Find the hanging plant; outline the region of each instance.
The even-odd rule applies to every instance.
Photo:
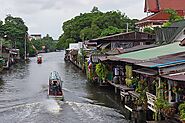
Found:
[[[108,71],[105,65],[101,63],[100,63],[96,65],[96,70],[95,70],[98,76],[99,77],[103,80],[105,80],[108,73]]]

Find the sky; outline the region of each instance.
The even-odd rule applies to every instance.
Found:
[[[0,20],[4,20],[8,14],[10,14],[14,17],[20,17],[22,18],[29,29],[29,34],[41,34],[43,38],[46,34],[48,34],[54,38],[52,39],[58,39],[59,36],[63,33],[62,29],[62,25],[65,21],[69,20],[74,17],[80,15],[80,13],[86,13],[91,11],[94,6],[98,7],[100,11],[105,12],[114,10],[118,10],[126,14],[129,18],[134,19],[132,18],[141,19],[146,16],[146,13],[144,13],[144,0],[0,0]]]

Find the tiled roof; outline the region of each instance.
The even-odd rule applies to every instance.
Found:
[[[138,22],[136,23],[137,25],[142,23],[149,22],[163,22],[161,23],[168,21],[170,16],[169,14],[164,12],[165,11],[160,11],[160,12],[153,14],[147,17],[142,19]],[[184,14],[183,10],[177,10],[177,14],[180,16],[184,16]]]
[[[184,7],[185,3],[185,0],[145,0],[145,5],[144,12],[158,12],[162,10],[170,8],[176,10],[185,10],[185,5]]]
[[[157,7],[157,1],[155,0],[145,0],[145,5],[144,12],[158,12],[159,11]]]

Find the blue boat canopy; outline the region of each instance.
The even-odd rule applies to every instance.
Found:
[[[61,80],[61,79],[58,72],[54,71],[52,72],[51,73],[49,77],[49,80]]]

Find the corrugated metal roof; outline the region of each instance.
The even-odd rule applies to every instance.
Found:
[[[158,57],[157,59],[153,60],[153,59],[149,61],[146,61],[138,63],[137,65],[145,67],[152,67],[150,68],[157,67],[164,67],[180,64],[184,64],[185,62],[185,57],[183,56],[185,53],[181,53],[183,54],[176,54],[164,56]]]
[[[174,23],[169,27],[165,27],[158,29],[157,28],[156,35],[156,42],[158,42],[160,44],[166,43],[167,44],[171,43],[176,41],[177,35],[178,37],[180,33],[184,30],[185,26],[185,20],[180,20],[182,21],[178,21]]]
[[[100,46],[101,49],[105,49],[110,45],[112,44],[110,43],[105,43]]]
[[[129,40],[129,35],[134,34],[132,36],[134,37],[130,37],[130,40],[133,40],[137,38],[137,39],[141,39],[136,41],[142,42],[140,41],[148,39],[149,40],[154,39],[154,37],[155,35],[149,33],[143,32],[133,31],[131,32],[126,32],[112,35],[108,36],[100,37],[95,39],[91,39],[87,41],[90,42],[96,42],[102,40],[107,40],[105,41],[109,40],[107,41],[113,40],[114,37],[116,41],[117,40],[123,40],[128,42]],[[144,37],[141,36],[141,37],[137,35],[142,35],[142,34],[145,35],[147,35]],[[119,36],[122,36],[120,39]],[[127,37],[124,37],[125,36]],[[147,38],[146,37],[147,36]]]
[[[104,57],[100,57],[99,60],[102,61],[110,61],[108,60],[113,61],[120,61],[121,59],[117,57],[111,56],[106,56]]]
[[[168,44],[172,42],[173,42],[173,40],[177,35],[179,32],[179,27],[162,27],[164,28],[157,29],[156,32],[156,42],[160,43],[158,44],[163,44],[164,43]]]
[[[124,53],[132,52],[135,51],[142,50],[154,47],[158,46],[156,44],[152,44],[150,45],[138,45],[130,48],[124,49]]]
[[[134,52],[127,53],[119,55],[118,55],[115,57],[121,58],[125,58],[139,60],[148,60],[159,57],[160,56],[168,55],[182,52],[185,52],[185,47],[179,45],[179,42],[174,42],[176,43],[173,43],[166,45],[161,46],[148,49],[138,51]]]
[[[117,48],[112,50],[111,50],[105,53],[105,54],[110,55],[116,55],[124,53],[124,49],[121,49]]]
[[[162,77],[173,80],[180,81],[185,81],[185,72],[182,72],[180,73],[171,74],[167,75],[163,75]]]
[[[158,46],[156,44],[152,44],[150,45],[138,45],[130,48],[122,49],[117,48],[109,51],[105,53],[108,55],[116,55],[125,53],[132,52],[136,51],[150,48]]]
[[[157,75],[158,71],[151,69],[146,68],[143,68],[135,70],[132,71],[138,73],[152,76]]]

